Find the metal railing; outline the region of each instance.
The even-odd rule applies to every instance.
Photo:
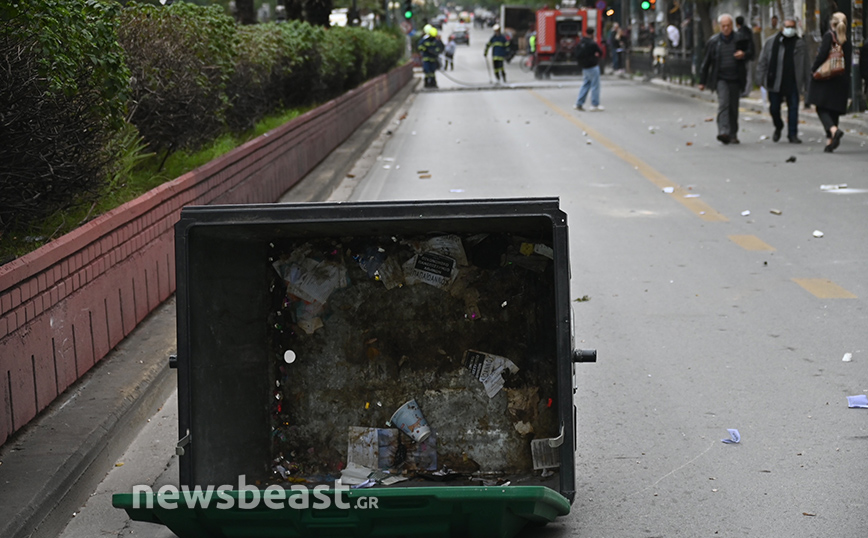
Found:
[[[649,47],[637,47],[629,51],[628,68],[631,74],[641,74],[649,78],[660,78],[682,84],[695,85],[697,77],[693,69],[693,50],[684,51],[668,49],[662,61],[656,61],[652,54],[653,49]]]

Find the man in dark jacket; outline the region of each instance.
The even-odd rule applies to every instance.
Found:
[[[759,82],[768,92],[771,114],[775,128],[772,141],[778,142],[784,125],[781,116],[781,104],[786,99],[788,110],[788,138],[791,143],[802,143],[798,137],[799,97],[805,93],[810,69],[807,47],[803,39],[797,35],[795,19],[785,17],[782,31],[767,39],[762,49],[757,68],[757,77]]]
[[[702,92],[708,84],[712,91],[717,91],[719,101],[717,118],[718,134],[717,139],[724,144],[738,144],[738,121],[739,97],[746,84],[746,62],[753,58],[747,54],[751,47],[750,40],[739,40],[733,30],[733,17],[727,13],[717,17],[721,32],[713,36],[706,45],[706,53],[701,67],[699,88]]]
[[[584,104],[590,90],[591,104],[590,111],[601,111],[605,109],[600,105],[600,69],[599,62],[603,55],[602,50],[594,39],[594,31],[593,27],[588,27],[585,35],[576,46],[575,52],[578,65],[582,68],[583,82],[574,108],[580,111],[584,111]]]

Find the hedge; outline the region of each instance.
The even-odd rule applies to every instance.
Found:
[[[123,123],[129,76],[112,22],[119,7],[94,1],[58,0],[18,0],[14,2],[0,2],[0,237],[4,229],[37,221],[73,204],[93,200],[117,162],[106,149]]]
[[[20,0],[0,3],[0,221],[0,235],[11,227],[20,229],[70,205],[91,200],[139,159],[141,151],[195,150],[226,132],[244,132],[268,114],[324,101],[394,67],[403,55],[403,35],[398,31],[371,31],[358,28],[326,28],[296,21],[239,27],[219,6],[200,6],[179,1],[168,7],[131,3],[123,7],[109,0]]]

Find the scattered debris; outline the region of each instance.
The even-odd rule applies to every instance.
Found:
[[[662,189],[664,193],[670,194],[674,192],[674,187],[665,187]]]
[[[741,216],[749,216],[751,214],[750,210],[745,210],[741,212]]]
[[[842,359],[843,362],[851,362],[852,360],[852,353],[848,353],[845,353]]]
[[[815,517],[817,515],[813,513],[803,512],[802,515],[811,517]]]
[[[819,230],[815,230],[812,235],[816,238],[821,238],[825,235],[824,234],[823,232]]]
[[[863,408],[868,409],[868,396],[864,395],[851,396],[847,396],[848,404],[848,408]]]
[[[726,444],[736,444],[740,443],[740,432],[736,429],[727,429],[731,437],[730,439],[722,439],[721,441]]]
[[[690,193],[692,194],[686,194],[685,193],[684,198],[699,198],[700,196],[700,194]]]
[[[791,163],[795,163],[797,159],[796,156],[791,156],[784,162]]]
[[[781,215],[782,213],[782,211],[781,210],[772,208],[771,210],[770,208],[770,213],[776,215]]]
[[[825,184],[820,186],[820,189],[824,191],[843,189],[847,188],[849,186],[845,183],[841,184]]]
[[[688,141],[687,143],[686,141],[686,146],[692,146],[693,144],[693,142]]]
[[[590,300],[590,297],[587,295],[585,295],[579,298],[573,300],[576,302],[586,302]]]

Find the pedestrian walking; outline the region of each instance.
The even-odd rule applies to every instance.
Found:
[[[749,27],[745,25],[745,20],[743,16],[737,16],[735,20],[736,26],[736,41],[748,42],[748,47],[745,51],[746,73],[746,80],[744,89],[742,90],[741,97],[748,97],[753,88],[753,77],[751,72],[755,66],[754,60],[756,56],[757,50],[754,44],[753,36]]]
[[[817,114],[826,132],[827,142],[824,151],[830,153],[837,149],[844,134],[838,126],[840,115],[846,112],[850,84],[852,53],[852,45],[847,39],[847,18],[843,13],[837,12],[832,15],[830,22],[830,29],[824,35],[817,56],[814,61],[811,70],[814,76],[810,86],[809,97],[811,103],[815,105]],[[818,79],[818,70],[830,57],[830,53],[837,47],[842,48],[844,59],[844,69],[841,74],[824,79]]]
[[[445,56],[443,71],[450,70],[454,71],[454,55],[456,50],[456,46],[455,39],[454,35],[450,35],[447,42],[444,47],[444,58]]]
[[[418,46],[418,50],[421,54],[425,88],[438,88],[435,73],[439,66],[439,56],[443,51],[444,47],[442,42],[437,37],[437,29],[427,24],[424,29],[426,34],[419,42]]]
[[[506,76],[503,65],[508,53],[509,45],[509,41],[501,32],[500,25],[495,24],[493,28],[494,33],[486,45],[484,51],[484,56],[487,56],[489,49],[492,49],[492,60],[495,77],[498,81],[506,82]]]
[[[583,80],[574,109],[584,111],[584,104],[589,92],[591,97],[591,106],[588,111],[601,111],[605,109],[600,104],[600,70],[599,63],[604,53],[594,39],[594,31],[593,27],[588,27],[584,36],[576,46],[576,59],[578,64],[582,69]]]
[[[788,112],[787,123],[789,143],[803,143],[798,137],[798,125],[800,96],[806,93],[809,69],[807,46],[804,40],[797,34],[796,23],[793,18],[785,18],[781,32],[768,38],[762,48],[757,68],[757,80],[767,90],[770,105],[769,109],[775,128],[772,138],[775,143],[780,140],[784,124],[781,117],[781,103],[786,101]]]
[[[746,72],[747,50],[750,45],[750,40],[739,40],[733,30],[733,17],[728,14],[722,14],[717,18],[721,31],[710,38],[706,46],[706,52],[700,71],[700,82],[698,87],[702,92],[707,86],[718,93],[718,109],[717,120],[718,132],[717,139],[724,144],[738,144],[738,122],[739,98],[746,84]]]

